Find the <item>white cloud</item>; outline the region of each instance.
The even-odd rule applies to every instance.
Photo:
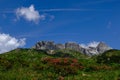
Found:
[[[22,17],[28,21],[32,21],[36,23],[37,22],[40,20],[44,20],[45,19],[45,15],[40,15],[38,11],[36,9],[35,11],[34,5],[29,6],[31,7],[23,7],[16,9],[16,13],[17,17],[18,18]]]
[[[2,33],[2,35],[0,32],[0,54],[6,52],[7,52],[16,48],[21,47],[25,45],[25,41],[26,39],[25,38],[21,39],[19,39],[19,40],[14,37],[13,37],[8,34],[6,34]]]
[[[91,42],[87,44],[81,44],[79,45],[83,47],[83,48],[96,47],[98,46],[99,42],[94,41],[92,42]]]

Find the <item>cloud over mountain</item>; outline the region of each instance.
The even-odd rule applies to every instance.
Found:
[[[40,15],[38,11],[36,9],[35,11],[34,5],[29,6],[31,7],[25,7],[17,8],[16,11],[17,18],[20,18],[21,17],[27,20],[28,21],[32,21],[36,23],[37,22],[40,20],[44,20],[45,19],[45,15]]]
[[[16,39],[16,38],[11,36],[8,34],[1,33],[3,34],[1,34],[0,32],[0,54],[6,52],[7,52],[16,48],[24,46],[26,43],[25,42],[25,38],[21,39]]]
[[[87,44],[79,44],[83,47],[86,48],[93,47],[97,47],[99,43],[99,42],[94,41],[92,42],[91,42]]]

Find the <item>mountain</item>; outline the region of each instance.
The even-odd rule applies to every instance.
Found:
[[[82,53],[90,56],[95,55],[101,54],[102,53],[108,50],[113,49],[109,47],[109,46],[102,42],[98,42],[100,43],[95,47],[87,46],[89,47],[82,47],[81,45],[74,42],[67,42],[64,44],[62,44],[58,43],[60,44],[55,44],[54,41],[41,41],[37,42],[33,48],[39,50],[49,50],[49,51],[53,50],[51,51],[56,50],[60,50],[65,49],[74,50]]]
[[[97,47],[96,47],[98,52],[101,53],[102,53],[108,50],[113,49],[109,47],[109,46],[102,42],[100,42]]]
[[[0,80],[120,80],[120,50],[109,50],[105,52],[102,54],[90,57],[80,53],[80,52],[72,50],[66,49],[62,49],[54,50],[54,52],[55,53],[51,54],[46,53],[46,50],[27,49],[23,49],[19,48],[21,49],[16,49],[6,53],[2,54],[0,54]],[[49,47],[45,46],[41,49],[45,49],[44,47]],[[77,46],[75,43],[74,45],[77,47]],[[73,44],[72,42],[70,45]],[[71,48],[70,46],[67,47]],[[52,42],[51,44],[53,44]]]

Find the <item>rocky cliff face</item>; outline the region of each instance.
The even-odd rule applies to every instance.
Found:
[[[109,46],[102,42],[100,42],[97,47],[97,51],[100,53],[102,53],[106,51],[106,50],[110,50],[111,48]]]
[[[41,41],[37,43],[36,43],[34,47],[32,48],[39,50],[53,50],[51,51],[56,50],[66,49],[78,51],[84,54],[92,56],[90,55],[94,55],[99,54],[111,49],[110,47],[105,44],[106,43],[101,42],[96,46],[98,47],[89,47],[85,48],[78,44],[74,42],[68,42],[64,44],[55,44],[54,41]]]
[[[46,49],[51,50],[55,50],[55,43],[52,41],[41,41],[37,43],[34,47],[35,49],[40,50],[48,50]]]
[[[80,45],[74,42],[69,42],[65,43],[65,49],[75,50],[76,51],[80,51],[80,47],[81,49]]]

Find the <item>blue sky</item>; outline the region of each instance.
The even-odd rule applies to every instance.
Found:
[[[15,38],[17,41],[18,39],[17,43],[21,44],[20,40],[24,38],[25,40],[26,38],[26,45],[23,47],[32,47],[37,41],[46,40],[51,40],[56,42],[57,43],[64,43],[68,41],[73,41],[81,44],[82,43],[86,44],[90,42],[95,41],[99,42],[102,41],[106,43],[113,48],[115,48],[120,49],[119,42],[120,44],[120,0],[0,0],[0,32],[1,34],[5,34],[12,38],[9,39]]]

